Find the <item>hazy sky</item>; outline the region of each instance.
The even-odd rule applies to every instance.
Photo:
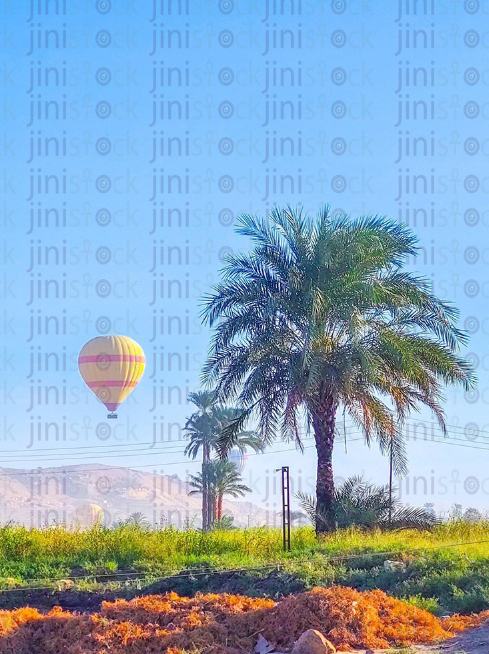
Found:
[[[489,2],[405,2],[400,12],[398,4],[351,0],[284,2],[223,1],[197,2],[87,0],[3,2],[3,69],[0,73],[3,130],[0,223],[3,232],[0,331],[3,335],[1,410],[3,465],[17,467],[83,462],[139,466],[182,476],[199,468],[185,459],[178,433],[192,409],[184,402],[189,390],[196,390],[210,335],[199,319],[201,297],[217,279],[225,252],[248,248],[246,240],[233,233],[233,218],[242,212],[264,214],[273,204],[301,204],[313,214],[324,202],[353,215],[376,213],[407,221],[419,235],[422,254],[410,267],[431,279],[437,294],[460,307],[462,324],[472,335],[467,351],[477,366],[478,391],[466,397],[461,390],[447,392],[446,411],[452,440],[440,442],[441,432],[435,426],[425,442],[409,443],[410,475],[403,485],[404,499],[417,505],[432,501],[441,510],[454,503],[485,508],[488,499],[487,338],[488,263],[486,202],[489,185],[484,166],[489,152],[487,121],[489,117],[487,51]],[[136,339],[145,350],[149,365],[139,387],[120,409],[118,422],[107,422],[105,409],[85,387],[77,372],[76,357],[85,340],[104,333],[121,333]],[[311,492],[315,473],[314,447],[299,455],[290,444],[277,443],[266,455],[249,457],[243,476],[253,488],[253,501],[278,505],[279,495],[268,496],[267,483],[276,467],[289,464],[295,485]],[[346,420],[348,446],[338,442],[335,463],[338,477],[360,474],[380,482],[387,479],[387,461],[365,448],[356,429]]]

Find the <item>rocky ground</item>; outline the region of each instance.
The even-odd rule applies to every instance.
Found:
[[[340,653],[343,654],[489,654],[489,620],[478,628],[471,629],[448,641],[436,646],[418,646],[411,648],[399,650],[360,650],[350,653]]]
[[[489,620],[481,626],[460,634],[459,636],[436,647],[420,647],[415,650],[416,654],[489,654]]]

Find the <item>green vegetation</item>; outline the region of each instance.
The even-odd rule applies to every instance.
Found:
[[[334,491],[333,512],[336,526],[340,528],[355,526],[366,528],[372,528],[376,527],[385,529],[400,528],[417,528],[426,529],[433,526],[439,521],[434,514],[422,508],[404,506],[399,499],[392,495],[388,486],[379,486],[366,482],[362,477],[354,476],[347,479]],[[315,497],[300,492],[295,495],[300,501],[300,505],[306,512],[313,524],[328,521],[317,509]]]
[[[21,526],[7,526],[0,529],[0,588],[7,589],[23,586],[59,587],[59,579],[73,578],[76,590],[112,590],[121,585],[134,587],[139,593],[150,585],[149,592],[174,588],[183,595],[201,590],[241,592],[252,595],[281,595],[320,585],[345,584],[361,590],[379,588],[435,613],[477,611],[489,608],[489,522],[472,524],[455,520],[426,531],[406,530],[398,531],[362,530],[355,528],[336,531],[317,540],[311,526],[292,530],[292,553],[283,553],[281,530],[260,528],[205,531],[194,530],[180,531],[171,528],[152,530],[129,524],[110,529],[97,527],[87,531],[69,532],[57,526],[43,530],[27,529]],[[207,572],[230,569],[239,570],[233,573],[211,574]],[[179,577],[164,581],[160,578],[181,572]],[[397,565],[384,563],[397,560]]]

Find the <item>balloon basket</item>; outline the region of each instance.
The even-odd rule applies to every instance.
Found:
[[[107,416],[108,419],[117,419],[118,417],[116,413],[108,413]]]

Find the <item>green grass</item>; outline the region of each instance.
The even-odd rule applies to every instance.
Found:
[[[421,609],[428,611],[434,615],[439,616],[441,615],[442,611],[437,598],[431,597],[424,597],[420,594],[411,596],[404,598],[407,603]]]
[[[186,575],[183,590],[219,589],[219,578],[203,574],[204,570],[245,569],[242,592],[253,594],[278,594],[319,585],[344,584],[363,590],[379,588],[437,614],[456,611],[465,613],[489,608],[489,523],[470,524],[462,522],[452,522],[427,531],[364,532],[357,529],[341,530],[317,541],[311,528],[303,527],[292,530],[292,553],[283,553],[281,530],[258,528],[205,533],[195,530],[179,531],[170,527],[156,532],[126,526],[115,529],[96,528],[75,532],[56,527],[39,530],[15,526],[0,527],[0,589],[10,589],[19,586],[57,586],[56,579],[74,577],[77,590],[97,590],[119,587],[119,582],[105,575],[127,572],[146,578],[143,582],[133,582],[140,586],[164,576],[188,570],[201,572],[193,577]],[[386,559],[404,561],[405,569],[390,571],[383,566]],[[277,567],[276,579],[267,585],[262,581]],[[479,545],[468,544],[475,541],[488,541]],[[459,543],[463,546],[448,547]]]

